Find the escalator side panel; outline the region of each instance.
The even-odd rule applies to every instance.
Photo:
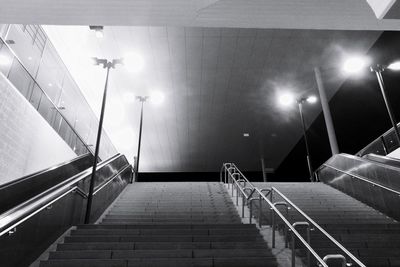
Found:
[[[0,186],[0,213],[1,213],[23,202],[61,182],[89,168],[93,161],[93,156],[90,154],[86,154],[66,163],[26,176],[6,184]]]
[[[347,172],[348,174],[344,173],[323,165],[317,170],[319,178],[321,181],[341,191],[370,206],[395,219],[400,221],[400,211],[398,208],[400,204],[400,199],[399,195],[390,191],[384,189],[350,175],[350,174],[354,174],[372,182],[383,185],[390,188],[388,181],[394,182],[393,181],[400,178],[400,172],[393,168],[385,168],[382,166],[378,165],[345,155],[338,154],[334,156],[325,163],[327,164]],[[399,186],[399,183],[395,182],[396,186]]]
[[[71,192],[51,205],[51,209],[44,209],[16,227],[16,232],[11,235],[4,235],[0,237],[0,266],[9,267],[19,267],[28,266],[44,252],[50,245],[56,241],[59,236],[72,226],[83,223],[86,209],[87,199],[77,193]],[[131,178],[131,169],[129,163],[122,154],[111,161],[97,172],[95,184],[95,188],[102,184],[110,178],[115,176],[115,178],[93,197],[93,201],[91,221],[96,221],[98,218],[118,196],[129,182]],[[89,174],[81,184],[85,186],[88,185],[90,175]]]

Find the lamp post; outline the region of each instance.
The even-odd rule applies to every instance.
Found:
[[[101,65],[107,70],[106,73],[105,87],[104,88],[102,102],[101,110],[95,147],[95,152],[93,162],[92,171],[90,179],[89,190],[85,218],[84,223],[87,224],[90,222],[91,207],[92,205],[94,186],[96,174],[97,164],[100,146],[101,135],[102,131],[104,115],[106,103],[108,85],[110,69],[114,69],[117,64],[122,64],[122,59],[114,59],[111,61],[104,59],[93,58],[95,65]]]
[[[302,126],[303,134],[305,142],[306,152],[307,164],[311,182],[315,181],[314,180],[313,170],[311,161],[310,152],[307,134],[306,129],[305,121],[303,111],[303,103],[306,102],[310,103],[314,103],[316,102],[316,98],[315,96],[311,96],[307,98],[301,98],[297,100],[297,102],[299,110],[300,118]]]
[[[385,84],[382,76],[382,72],[387,68],[390,68],[390,65],[387,67],[377,64],[379,65],[371,66],[370,68],[371,72],[375,72],[380,88],[381,92],[387,111],[392,125],[394,129],[398,144],[400,147],[400,135],[396,120],[392,109],[387,97]]]
[[[312,182],[314,181],[313,171],[311,161],[309,146],[308,140],[306,132],[306,128],[305,121],[303,113],[303,103],[307,102],[308,103],[313,104],[317,102],[317,97],[312,95],[311,96],[299,98],[296,102],[297,102],[302,126],[303,133],[305,141],[308,171],[309,171],[311,183]],[[278,100],[279,104],[283,107],[287,107],[292,106],[295,101],[295,98],[293,94],[289,92],[285,92],[287,93],[281,93],[279,96]]]
[[[144,102],[146,102],[149,97],[147,96],[136,96],[137,100],[141,102],[141,110],[140,119],[139,134],[138,147],[136,165],[136,175],[135,179],[137,182],[139,171],[140,151],[141,147],[142,128],[143,124],[143,114]]]
[[[400,62],[398,61],[386,66],[378,64],[370,67],[371,72],[374,72],[378,81],[381,93],[392,125],[395,133],[398,144],[400,147],[400,135],[395,117],[389,101],[387,97],[385,84],[383,79],[382,72],[388,69],[396,71],[400,71]],[[343,70],[350,74],[356,74],[366,69],[367,66],[369,65],[371,60],[369,58],[361,56],[355,56],[346,60],[343,65]]]

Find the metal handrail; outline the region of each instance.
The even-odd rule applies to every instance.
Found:
[[[264,195],[260,190],[261,189],[256,188],[256,190],[261,197],[270,207],[281,219],[295,236],[300,240],[307,249],[314,257],[317,260],[321,266],[328,267],[328,266],[325,262],[315,251],[303,238],[298,232],[295,228],[285,217],[273,203],[265,196]]]
[[[394,128],[392,126],[391,128],[382,134],[377,138],[375,139],[362,149],[356,153],[356,155],[363,156],[363,153],[375,144],[381,142],[382,144],[382,139],[385,140],[384,138],[385,138],[390,134],[394,132]],[[400,128],[400,123],[397,123],[397,127]],[[385,146],[384,148],[386,149]]]
[[[400,192],[385,186],[378,183],[372,181],[361,176],[357,174],[354,174],[344,170],[337,168],[326,163],[325,163],[321,165],[325,167],[327,167],[333,169],[337,171],[345,174],[363,181],[368,183],[372,185],[373,186],[379,187],[385,190],[395,194],[400,195]],[[320,168],[317,170],[319,171],[322,169]]]
[[[0,215],[0,236],[1,236],[7,233],[42,210],[50,206],[55,202],[72,192],[81,190],[76,184],[88,177],[91,173],[91,168],[88,169],[72,177],[26,201],[7,211]],[[106,166],[111,162],[122,155],[118,153],[112,157],[100,163],[99,164],[98,170]],[[111,178],[114,179],[120,172]]]
[[[350,252],[334,238],[328,233],[319,225],[313,220],[303,211],[298,207],[288,198],[281,192],[277,189],[274,187],[272,187],[272,190],[277,193],[292,207],[298,212],[310,223],[316,228],[326,237],[339,248],[350,258],[360,266],[365,267],[365,265],[359,260]]]
[[[313,249],[303,238],[284,216],[282,214],[276,206],[268,200],[268,198],[263,194],[261,190],[257,188],[252,185],[253,186],[255,191],[258,193],[260,198],[267,202],[273,212],[275,212],[282,220],[290,230],[300,241],[314,257],[319,263],[321,265],[319,266],[328,267],[328,266],[324,261]],[[239,181],[236,179],[232,173],[228,172],[228,174],[230,177],[232,181],[232,187],[234,182],[236,184],[236,188],[242,193],[242,196],[248,197],[244,189],[240,185]]]
[[[298,212],[310,223],[316,228],[328,239],[333,243],[353,261],[362,267],[366,266],[335,239],[330,235],[319,225],[313,220],[303,211],[298,207],[287,197],[284,194],[274,187],[272,187],[269,189],[260,189],[256,187],[249,182],[251,188],[241,187],[240,183],[228,169],[224,163],[223,167],[230,177],[232,181],[232,188],[234,182],[236,186],[236,190],[240,190],[243,199],[242,216],[244,213],[244,197],[248,202],[248,203],[252,204],[252,201],[256,200],[255,198],[251,198],[254,192],[258,193],[260,198],[262,198],[267,201],[272,210],[278,214],[282,218],[282,214],[275,211],[279,211],[276,207],[276,203],[272,203],[272,198],[269,201],[266,195],[271,194],[270,197],[272,197],[272,194],[275,191],[279,196],[283,198],[285,205],[289,204],[292,207]],[[286,219],[282,219],[289,229],[293,231],[292,228],[295,228],[295,224],[291,225]],[[325,262],[326,257],[331,258],[329,257],[333,255],[326,255],[324,259],[322,259],[318,256],[317,260],[320,261],[321,266],[325,266],[321,262]],[[235,173],[241,173],[233,163],[229,163],[229,167],[230,169],[233,165],[235,169]],[[246,194],[246,189],[253,189],[251,194],[249,195]],[[306,247],[307,249],[311,248],[307,242],[303,239],[298,238],[303,242],[307,243]],[[267,190],[269,194],[265,195],[261,192]],[[250,216],[252,216],[252,208],[250,205]],[[298,232],[293,232],[297,236]],[[315,254],[310,251],[315,257]],[[236,195],[238,198],[238,193]],[[261,205],[261,199],[260,202]],[[261,218],[258,219],[261,220]]]

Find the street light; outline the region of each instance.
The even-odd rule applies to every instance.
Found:
[[[299,110],[300,117],[302,125],[303,132],[305,143],[307,158],[308,172],[309,170],[310,178],[311,182],[315,181],[314,180],[313,170],[311,160],[309,148],[308,137],[307,137],[305,121],[303,113],[303,103],[308,102],[306,103],[313,104],[317,102],[317,97],[313,95],[310,96],[301,98],[297,100],[297,102]]]
[[[389,101],[387,97],[385,84],[383,78],[382,73],[385,69],[389,69],[396,70],[399,65],[398,63],[394,63],[388,66],[377,65],[373,66],[370,67],[371,72],[375,72],[380,88],[383,99],[390,119],[392,125],[394,129],[398,144],[400,147],[400,133],[398,128],[397,125],[396,119],[392,109]]]
[[[122,64],[122,59],[114,59],[110,61],[106,59],[93,58],[94,64],[103,66],[103,68],[107,69],[106,74],[105,86],[104,88],[102,102],[101,110],[98,128],[96,143],[95,148],[95,152],[93,162],[92,171],[90,179],[89,191],[86,211],[84,224],[88,224],[90,222],[90,218],[92,202],[93,198],[94,185],[96,174],[97,164],[100,146],[101,135],[102,131],[104,115],[106,103],[108,85],[110,69],[114,69],[117,64]]]
[[[382,96],[392,125],[394,129],[398,144],[400,147],[400,133],[397,124],[392,108],[389,101],[387,97],[386,88],[383,78],[382,73],[384,71],[387,69],[395,71],[400,71],[400,62],[397,61],[387,66],[382,65],[378,64],[370,67],[371,72],[374,72],[378,81]],[[358,62],[360,64],[348,64],[349,60],[346,61],[343,67],[344,71],[351,74],[355,74],[360,72],[366,68],[369,61],[367,58],[363,59],[360,58]]]
[[[306,103],[313,104],[317,102],[317,97],[313,95],[311,95],[307,97],[303,97],[299,99],[296,100],[296,99],[295,95],[290,92],[283,92],[285,93],[281,93],[278,97],[278,101],[279,105],[286,108],[292,105],[296,102],[297,102],[299,110],[300,118],[302,126],[303,134],[305,142],[306,152],[308,170],[310,175],[310,179],[313,183],[314,180],[313,175],[313,171],[311,161],[308,139],[307,137],[305,121],[303,111],[303,103]]]
[[[157,105],[159,105],[163,102],[165,97],[163,93],[159,91],[152,91],[150,95],[151,96],[137,96],[136,98],[140,103],[141,101],[141,109],[140,120],[139,133],[138,148],[136,160],[136,174],[135,176],[136,180],[138,179],[139,169],[140,153],[141,149],[142,127],[143,129],[143,118],[144,104],[149,98],[151,102],[152,102]]]
[[[141,109],[140,120],[139,133],[138,148],[136,160],[136,175],[135,179],[137,182],[139,171],[140,152],[141,146],[142,128],[143,122],[143,110],[144,104],[147,100],[150,97],[148,96],[137,96],[136,99],[141,102]]]

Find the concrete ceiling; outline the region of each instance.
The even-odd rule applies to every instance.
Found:
[[[316,93],[312,69],[316,66],[321,66],[329,97],[333,95],[345,78],[337,68],[348,53],[365,54],[381,33],[376,31],[269,30],[265,29],[162,27],[109,26],[104,28],[104,38],[99,39],[85,26],[45,26],[45,30],[98,115],[105,74],[103,69],[89,65],[88,58],[92,56],[108,58],[118,58],[132,52],[143,56],[144,66],[142,71],[135,73],[128,72],[122,65],[111,72],[110,91],[105,122],[108,133],[119,150],[131,158],[136,154],[140,105],[134,98],[135,95],[148,95],[153,89],[165,93],[165,102],[159,106],[146,102],[145,110],[141,162],[141,171],[217,171],[223,162],[230,161],[238,163],[241,168],[247,170],[259,170],[259,157],[265,157],[268,167],[276,167],[290,151],[302,135],[296,107],[284,111],[275,103],[278,91],[290,90],[300,95],[304,93]],[[305,107],[305,116],[309,124],[322,110],[318,104]],[[243,137],[243,133],[249,133],[250,137]]]
[[[399,20],[377,20],[372,9],[365,0],[218,0],[120,0],[20,0],[0,0],[0,23],[46,24],[53,25],[124,25],[147,26],[183,26],[216,27],[272,28],[307,29],[378,30],[398,30],[400,26]]]

